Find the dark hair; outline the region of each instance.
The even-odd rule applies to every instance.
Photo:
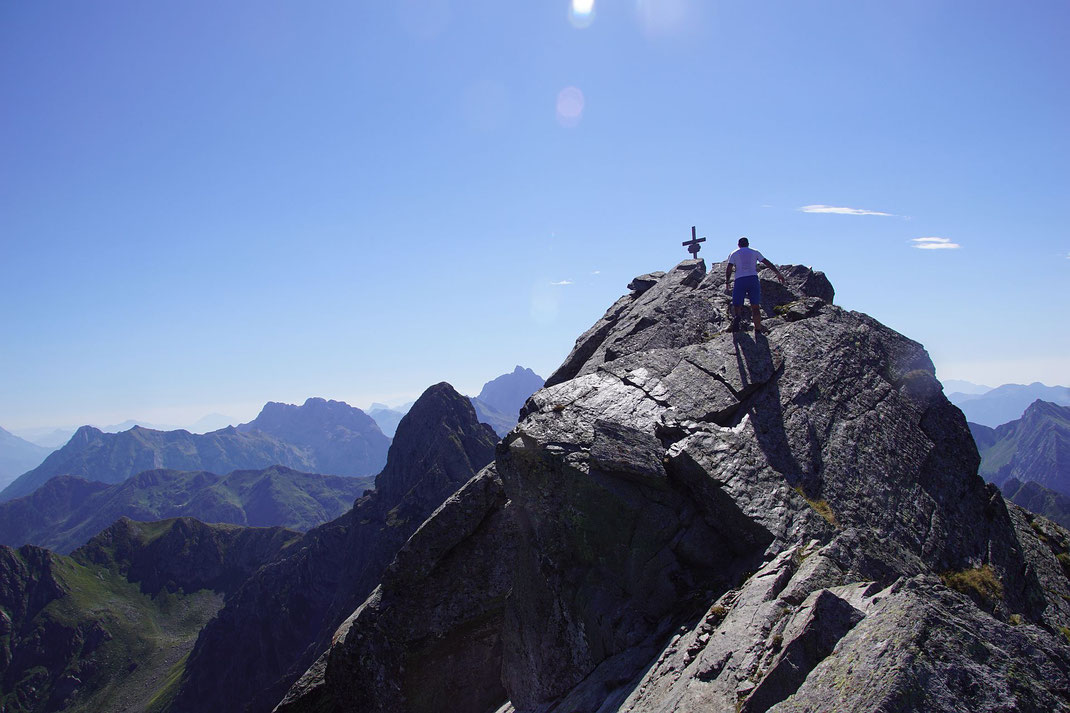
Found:
[[[747,247],[749,246],[749,242],[748,238],[744,237],[740,237],[738,241],[738,246],[741,247]]]

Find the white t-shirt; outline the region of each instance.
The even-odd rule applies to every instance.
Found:
[[[757,264],[764,259],[763,255],[759,252],[748,247],[741,247],[729,254],[728,262],[735,266],[736,273],[735,278],[757,275]]]

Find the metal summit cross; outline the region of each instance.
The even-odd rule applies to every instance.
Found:
[[[686,241],[681,244],[686,247],[687,247],[688,251],[692,256],[693,259],[697,259],[700,248],[700,243],[704,242],[707,239],[705,237],[701,238],[696,238],[696,227],[692,225],[691,232],[692,237],[690,241]]]

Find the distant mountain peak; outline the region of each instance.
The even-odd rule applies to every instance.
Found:
[[[361,410],[342,401],[330,400],[320,397],[310,397],[301,406],[269,401],[254,420],[237,426],[237,430],[243,432],[260,431],[302,448],[312,456],[315,469],[322,473],[345,475],[373,475],[381,469],[386,461],[390,440],[371,417]]]
[[[544,379],[528,368],[517,365],[511,373],[504,374],[486,383],[476,398],[484,404],[512,419],[518,418],[520,410],[529,397],[544,386]]]

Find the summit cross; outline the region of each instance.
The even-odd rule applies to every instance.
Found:
[[[705,237],[701,238],[696,238],[696,227],[692,225],[691,232],[691,240],[682,243],[683,246],[687,247],[688,251],[692,256],[693,259],[697,259],[700,248],[700,243],[704,242],[707,239]]]

